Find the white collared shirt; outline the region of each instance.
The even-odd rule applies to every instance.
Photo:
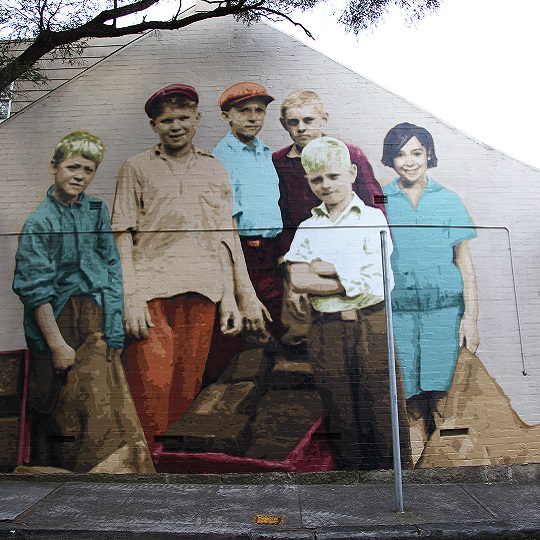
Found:
[[[309,263],[317,259],[333,264],[341,283],[345,290],[345,295],[319,296],[311,295],[310,299],[313,306],[317,311],[329,313],[354,309],[361,309],[381,302],[384,298],[381,240],[381,231],[387,231],[388,255],[392,253],[392,242],[387,222],[381,210],[367,206],[355,193],[352,200],[335,222],[331,221],[324,203],[314,208],[311,217],[300,224],[289,250],[283,260],[292,263]],[[394,284],[393,275],[390,270],[389,283],[391,290]]]

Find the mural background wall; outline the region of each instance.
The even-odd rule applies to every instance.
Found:
[[[42,199],[51,179],[46,173],[53,148],[60,136],[77,129],[89,130],[103,139],[107,154],[89,191],[112,207],[117,171],[127,158],[156,143],[143,110],[144,102],[156,89],[178,81],[196,86],[200,96],[201,124],[194,141],[199,148],[212,150],[229,129],[219,118],[218,99],[224,88],[238,81],[251,80],[262,83],[277,100],[269,106],[261,137],[274,151],[291,143],[279,122],[279,102],[296,88],[311,88],[320,94],[330,114],[327,133],[362,147],[381,185],[387,185],[396,175],[380,163],[383,137],[393,125],[406,121],[426,127],[434,136],[440,164],[432,175],[439,183],[460,195],[478,229],[478,238],[470,242],[478,282],[480,346],[477,353],[490,375],[496,379],[523,421],[531,424],[540,422],[540,359],[537,344],[540,338],[540,246],[535,240],[540,228],[536,213],[540,205],[540,172],[465,135],[417,107],[271,27],[259,24],[246,28],[229,19],[209,21],[187,28],[181,33],[153,33],[144,35],[0,126],[0,206],[0,294],[3,299],[0,309],[0,350],[24,348],[21,305],[11,290],[17,235],[25,219]],[[413,69],[430,69],[418,62]]]

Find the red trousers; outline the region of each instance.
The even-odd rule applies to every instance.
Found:
[[[216,309],[215,304],[208,299],[196,294],[189,293],[165,299],[155,299],[148,302],[148,307],[154,326],[150,331],[148,338],[134,343],[127,348],[128,381],[148,444],[151,450],[155,450],[159,443],[154,437],[161,435],[173,423],[181,418],[193,402],[200,389],[211,341]]]

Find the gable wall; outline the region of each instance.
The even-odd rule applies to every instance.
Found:
[[[39,101],[0,127],[0,176],[0,226],[1,268],[0,349],[6,350],[24,347],[20,303],[10,290],[17,235],[27,215],[40,203],[50,182],[47,165],[58,138],[71,131],[84,128],[98,135],[105,141],[106,155],[90,191],[112,205],[117,170],[128,157],[154,144],[155,138],[142,109],[145,101],[154,90],[176,81],[195,85],[201,97],[202,122],[194,142],[201,148],[212,149],[228,130],[220,119],[217,101],[223,89],[237,81],[252,80],[263,84],[277,100],[269,106],[262,138],[274,150],[289,144],[289,137],[279,124],[279,103],[292,90],[309,87],[321,94],[330,115],[327,133],[359,145],[364,150],[381,184],[386,185],[395,173],[380,163],[383,137],[391,126],[405,121],[424,126],[433,134],[439,159],[439,167],[429,172],[434,179],[460,196],[479,231],[471,246],[479,287],[479,326],[481,343],[477,353],[491,375],[497,380],[524,422],[540,423],[540,359],[536,344],[540,338],[539,310],[540,306],[540,248],[535,240],[540,228],[536,213],[540,203],[540,172],[469,137],[422,110],[267,25],[259,24],[246,28],[229,19],[202,22],[177,33],[150,33]],[[522,376],[522,346],[527,376]],[[517,332],[520,315],[521,335]]]

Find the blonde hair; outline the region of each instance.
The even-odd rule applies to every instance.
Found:
[[[294,106],[301,106],[307,103],[313,103],[317,108],[322,116],[327,116],[327,112],[320,96],[315,91],[307,89],[302,90],[295,90],[287,96],[285,98],[281,104],[281,119],[285,121],[287,109]]]
[[[345,143],[337,139],[330,137],[320,137],[308,143],[301,153],[301,163],[306,173],[311,174],[315,174],[324,168],[330,161],[334,161],[346,168],[350,168],[351,164],[350,153]]]
[[[53,167],[57,167],[63,161],[68,158],[79,155],[94,162],[98,167],[102,160],[104,152],[104,146],[102,140],[98,137],[86,131],[77,131],[68,134],[62,138],[56,146],[52,160]]]

